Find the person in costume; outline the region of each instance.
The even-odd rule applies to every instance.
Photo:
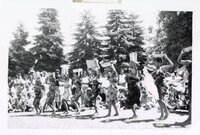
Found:
[[[187,124],[191,124],[191,109],[192,105],[191,101],[192,93],[192,60],[184,60],[182,59],[184,55],[184,54],[188,53],[192,51],[192,46],[188,46],[190,47],[187,47],[183,49],[182,50],[178,58],[177,62],[182,65],[185,66],[186,66],[186,68],[188,72],[189,73],[187,78],[188,80],[188,86],[187,90],[188,88],[189,103],[189,117],[184,121],[180,123],[176,123],[178,124],[187,125]]]
[[[53,103],[54,103],[56,90],[56,81],[54,77],[52,76],[54,75],[50,75],[49,78],[49,84],[50,82],[49,90],[47,94],[47,98],[45,103],[43,107],[43,113],[47,105],[48,106],[52,109],[53,113],[52,111],[52,116],[55,116],[55,111]]]
[[[81,84],[80,81],[76,81],[75,83],[75,87],[73,95],[71,99],[73,103],[76,107],[77,111],[77,114],[80,114],[81,109],[80,106],[80,101],[81,103],[80,99],[81,101],[80,97],[82,96]]]
[[[160,108],[161,114],[159,118],[159,120],[163,120],[168,118],[169,114],[169,112],[167,108],[165,101],[164,103],[164,98],[165,92],[166,92],[168,88],[165,83],[164,81],[165,77],[165,72],[167,72],[172,66],[173,68],[173,63],[168,57],[166,54],[160,54],[156,55],[153,55],[153,64],[155,67],[153,70],[152,77],[153,75],[155,86],[156,84],[158,96],[159,100],[158,98],[158,103]],[[164,65],[164,60],[165,58],[168,63],[167,65]]]
[[[136,65],[136,63],[132,61],[130,61],[129,73],[128,74],[125,79],[127,83],[128,89],[127,101],[126,101],[128,106],[131,107],[132,113],[133,111],[133,116],[131,117],[135,118],[137,117],[136,110],[137,107],[140,106],[140,95],[141,97],[140,91],[140,87],[138,85],[139,79],[137,75],[138,75],[138,71]]]
[[[65,75],[64,80],[65,78],[65,80],[63,84],[64,88],[64,92],[62,96],[62,103],[64,106],[65,110],[63,114],[64,115],[68,113],[68,103],[67,102],[71,100],[72,93],[71,90],[72,82],[68,75]]]
[[[40,76],[37,76],[35,82],[34,89],[35,97],[33,103],[34,107],[36,111],[36,114],[40,114],[41,112],[40,105],[40,101],[42,97],[42,90],[43,86],[42,88],[42,83],[40,79]]]

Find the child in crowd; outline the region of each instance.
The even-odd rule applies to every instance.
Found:
[[[24,112],[25,108],[24,102],[21,96],[21,94],[20,96],[18,93],[17,98],[15,98],[15,102],[13,106],[15,107],[13,111],[15,112],[19,112],[20,111]]]
[[[83,100],[84,98],[83,102],[85,107],[92,107],[91,101],[92,93],[92,89],[88,87],[86,91],[83,96]]]
[[[22,78],[21,73],[18,73],[15,80],[14,81],[14,86],[16,90],[16,94],[18,97],[18,94],[20,98],[21,96],[22,91],[24,88],[24,80]]]
[[[25,103],[26,108],[25,111],[27,112],[32,111],[34,107],[33,104],[34,99],[32,97],[30,93],[27,94],[26,105]]]
[[[12,92],[9,93],[8,106],[8,112],[14,111],[12,110],[15,108],[15,104],[14,106],[15,102],[14,93]]]

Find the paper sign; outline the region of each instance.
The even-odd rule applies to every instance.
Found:
[[[113,61],[101,61],[100,63],[102,67],[107,67],[113,65],[111,64],[116,64],[117,61],[115,60]]]
[[[63,74],[68,74],[69,65],[65,65],[67,64],[61,66],[62,69],[61,70],[62,75]]]
[[[129,54],[130,60],[131,61],[132,61],[136,62],[137,60],[137,53],[133,52]]]
[[[78,72],[79,73],[83,71],[80,67],[79,69],[74,69],[73,72],[76,73]]]
[[[87,67],[90,69],[92,69],[99,68],[98,61],[97,59],[94,59],[90,60],[86,60]]]

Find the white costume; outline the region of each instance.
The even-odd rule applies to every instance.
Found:
[[[150,93],[150,97],[151,96],[157,100],[158,99],[159,99],[157,88],[154,82],[154,80],[151,74],[148,72],[146,67],[144,67],[143,72],[145,76],[143,81],[142,82],[143,86],[145,87],[147,92]]]

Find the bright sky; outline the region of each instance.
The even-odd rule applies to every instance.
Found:
[[[45,0],[38,5],[38,1],[29,3],[26,1],[21,0],[23,1],[20,3],[15,2],[9,3],[9,5],[10,9],[7,8],[7,20],[6,18],[7,23],[7,27],[6,27],[8,34],[7,38],[8,42],[13,38],[12,32],[16,32],[15,31],[20,22],[24,24],[26,29],[29,33],[29,38],[32,42],[33,40],[33,36],[38,33],[37,28],[40,26],[37,24],[38,20],[38,15],[41,8],[47,8],[51,7],[57,9],[58,13],[58,19],[60,20],[61,26],[61,31],[64,37],[64,44],[65,42],[66,46],[64,49],[64,54],[68,53],[71,49],[72,48],[70,44],[74,43],[73,36],[71,35],[75,32],[76,26],[76,24],[80,22],[80,18],[81,14],[84,10],[90,10],[92,11],[92,15],[94,16],[98,26],[102,26],[107,23],[106,22],[107,12],[109,9],[120,9],[129,11],[134,13],[135,14],[139,15],[139,20],[141,20],[143,24],[141,24],[144,28],[145,29],[149,27],[151,25],[156,26],[156,19],[158,12],[158,10],[150,10],[152,11],[142,9],[137,7],[138,6],[131,6],[127,5],[125,6],[121,6],[124,4],[90,4],[92,3],[86,4],[75,4],[71,2],[62,1],[59,3],[49,3],[45,3]]]

